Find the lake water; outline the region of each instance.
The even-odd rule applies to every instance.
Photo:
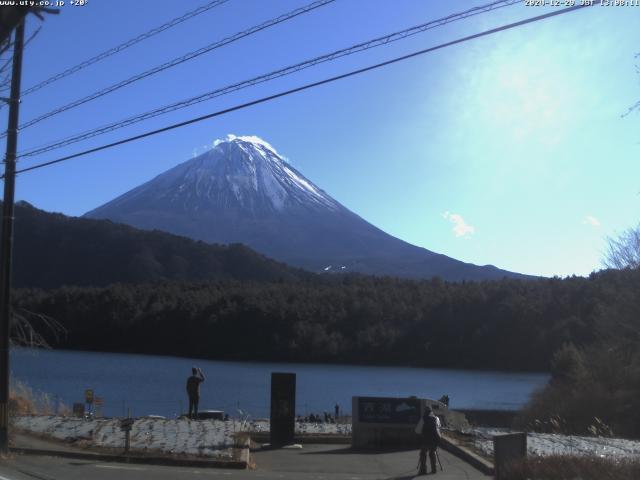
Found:
[[[14,349],[11,354],[12,379],[24,382],[36,392],[44,392],[70,407],[75,402],[83,402],[85,389],[91,388],[104,401],[103,412],[105,416],[123,415],[129,408],[134,416],[153,414],[174,417],[188,407],[184,385],[193,365],[199,366],[207,377],[201,389],[200,409],[220,409],[236,417],[239,409],[255,418],[269,417],[270,376],[273,371],[297,373],[296,414],[331,412],[337,402],[346,414],[351,412],[351,396],[416,396],[436,399],[445,394],[449,395],[451,408],[465,408],[511,410],[519,408],[527,401],[534,390],[546,384],[550,377],[546,374],[489,372],[436,369],[339,365],[223,362],[172,357],[51,350]]]

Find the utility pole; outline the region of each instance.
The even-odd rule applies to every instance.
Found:
[[[15,31],[12,71],[11,90],[9,101],[9,110],[8,131],[6,145],[4,184],[4,193],[1,236],[0,241],[0,454],[8,453],[8,416],[10,368],[9,369],[11,305],[11,267],[13,239],[14,204],[16,160],[19,113],[21,75],[24,40],[24,18],[18,24]]]

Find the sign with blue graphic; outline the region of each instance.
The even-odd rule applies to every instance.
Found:
[[[415,424],[420,420],[420,400],[417,398],[394,398],[372,397],[360,397],[358,400],[358,418],[360,422],[369,423]]]

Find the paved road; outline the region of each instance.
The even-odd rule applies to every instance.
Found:
[[[0,480],[139,480],[171,480],[226,479],[233,480],[319,480],[407,480],[415,478],[441,480],[486,480],[490,478],[447,452],[439,451],[444,470],[436,475],[416,476],[417,451],[408,451],[377,453],[354,453],[346,445],[306,445],[301,449],[268,450],[253,452],[252,457],[258,467],[254,470],[234,470],[173,467],[66,459],[56,457],[16,455],[0,461]]]

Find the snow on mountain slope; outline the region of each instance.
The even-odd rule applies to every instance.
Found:
[[[185,211],[208,209],[213,205],[226,206],[233,206],[254,211],[269,209],[280,211],[288,207],[299,206],[310,206],[332,210],[337,210],[341,206],[323,191],[305,178],[291,166],[286,164],[283,158],[267,143],[256,137],[241,137],[229,136],[227,140],[215,142],[213,149],[195,158],[177,166],[109,203],[112,207],[147,198],[163,203],[169,202],[173,208],[182,206]]]
[[[325,271],[327,265],[340,265],[339,270],[422,278],[437,276],[450,280],[500,278],[504,276],[520,276],[491,266],[480,267],[464,263],[410,244],[389,235],[347,209],[294,168],[267,142],[258,137],[229,135],[223,140],[216,140],[210,151],[176,166],[87,214],[90,218],[104,218],[146,229],[158,229],[212,243],[243,243],[273,258],[314,271]]]

